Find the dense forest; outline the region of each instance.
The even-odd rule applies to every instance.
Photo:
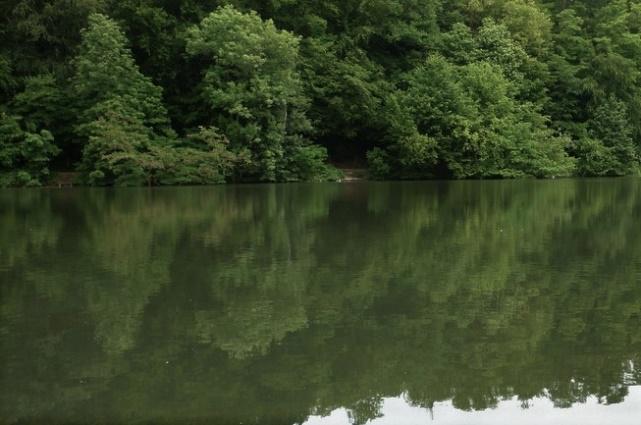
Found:
[[[0,5],[0,187],[46,184],[53,171],[78,171],[82,183],[92,185],[171,185],[255,181],[270,182],[338,179],[340,174],[333,165],[367,166],[372,177],[381,179],[562,177],[638,175],[641,147],[641,0],[190,0],[4,0]]]

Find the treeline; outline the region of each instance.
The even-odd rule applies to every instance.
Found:
[[[641,0],[540,1],[536,0],[199,0],[6,0],[0,6],[0,186],[37,185],[47,181],[51,170],[80,170],[83,182],[90,185],[209,184],[231,181],[288,181],[337,179],[340,175],[329,163],[366,164],[375,178],[493,178],[579,176],[616,176],[638,174],[641,149]]]

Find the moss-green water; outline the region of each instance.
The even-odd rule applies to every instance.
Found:
[[[605,404],[627,403],[628,388],[641,382],[641,179],[613,180],[318,184],[110,190],[94,189],[0,191],[0,423],[76,423],[117,424],[144,423],[293,424],[344,407],[355,424],[378,416],[384,398],[404,396],[410,404],[427,408],[448,401],[461,411],[485,411],[505,399],[549,399],[559,408],[578,405],[595,396]]]

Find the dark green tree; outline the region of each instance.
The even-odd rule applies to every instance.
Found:
[[[639,153],[632,137],[633,129],[628,119],[629,115],[625,104],[612,96],[595,110],[589,126],[589,137],[578,142],[579,174],[589,176],[621,176],[628,175],[638,172],[639,162]]]
[[[59,149],[54,145],[51,133],[44,129],[38,132],[24,130],[16,117],[9,116],[0,111],[0,187],[15,186],[37,186],[47,182],[49,175],[49,165],[52,159],[59,153]]]

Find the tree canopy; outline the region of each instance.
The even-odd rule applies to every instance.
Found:
[[[287,181],[335,179],[339,175],[329,163],[367,166],[376,178],[498,178],[570,176],[620,176],[640,173],[641,145],[641,1],[445,0],[333,0],[311,1],[250,0],[172,1],[130,0],[10,0],[0,5],[0,110],[29,133],[50,132],[56,149],[44,149],[51,170],[80,170],[87,184],[200,184],[230,181]],[[119,139],[137,147],[129,152],[130,160],[150,167],[121,167],[102,180],[89,175],[111,161]],[[189,137],[203,128],[217,132],[226,142],[221,152],[185,150]],[[120,136],[96,149],[96,122],[102,120],[115,127],[114,114],[139,122],[133,127],[118,123]],[[3,185],[35,184],[39,179],[15,180],[18,165],[1,170]],[[18,139],[3,135],[0,155],[11,156]],[[205,174],[220,176],[215,179],[198,177],[183,168],[196,163]],[[163,178],[163,170],[169,170],[182,178]],[[227,163],[222,174],[215,164]],[[140,130],[148,141],[140,143]]]

